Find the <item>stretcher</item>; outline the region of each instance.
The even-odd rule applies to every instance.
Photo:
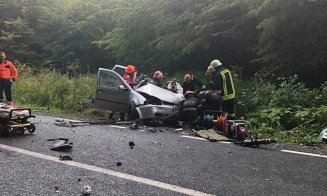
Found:
[[[32,117],[35,118],[35,116],[31,114],[31,109],[27,108],[21,108],[13,106],[8,105],[4,102],[3,102],[1,103],[0,104],[0,136],[7,136],[11,133],[19,133],[24,134],[25,131],[28,131],[30,133],[34,133],[36,128],[34,124],[28,121],[28,119]]]

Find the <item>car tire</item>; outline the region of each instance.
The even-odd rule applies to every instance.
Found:
[[[131,102],[128,107],[128,115],[127,113],[128,120],[134,120],[138,118],[138,116],[137,112],[135,108],[136,108],[136,106],[134,102]]]

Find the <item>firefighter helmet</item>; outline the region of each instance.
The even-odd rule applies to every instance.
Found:
[[[191,81],[192,77],[192,75],[190,74],[186,74],[184,77],[184,81]]]
[[[127,65],[126,70],[125,68],[125,72],[131,74],[129,73],[134,73],[136,70],[135,66],[131,65]]]
[[[163,73],[162,72],[158,70],[159,71],[155,71],[153,77],[154,78],[155,78],[159,79],[164,77]]]
[[[214,68],[219,66],[223,64],[217,59],[216,59],[214,60],[210,63],[210,67]]]

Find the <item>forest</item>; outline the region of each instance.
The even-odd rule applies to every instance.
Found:
[[[251,78],[256,73],[265,73],[269,80],[275,81],[279,76],[298,75],[300,81],[304,82],[308,87],[317,87],[325,82],[327,70],[327,11],[327,2],[323,0],[205,0],[105,0],[1,0],[0,7],[1,14],[0,19],[1,30],[0,35],[0,50],[5,51],[8,58],[35,68],[43,67],[56,69],[72,75],[90,73],[95,73],[99,67],[111,67],[116,64],[135,64],[140,71],[154,71],[159,67],[171,75],[180,70],[199,70],[204,72],[206,68],[213,59],[219,59],[227,66],[233,67],[239,71],[244,78]]]
[[[87,100],[94,98],[96,74],[99,67],[111,68],[116,64],[134,64],[138,71],[149,75],[158,69],[164,71],[167,76],[181,79],[185,73],[191,73],[204,80],[204,73],[213,59],[218,59],[233,72],[235,78],[236,94],[236,114],[250,121],[255,132],[260,136],[274,137],[282,141],[315,144],[322,129],[327,127],[327,65],[327,0],[140,0],[1,0],[0,5],[0,50],[5,52],[8,60],[12,61],[18,69],[20,75],[13,87],[14,100],[16,104],[58,112],[97,116],[106,115],[90,109]]]

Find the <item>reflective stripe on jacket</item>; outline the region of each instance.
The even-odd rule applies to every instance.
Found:
[[[233,80],[231,73],[228,69],[224,68],[219,68],[215,74],[213,82],[214,82],[215,89],[213,90],[217,90],[220,91],[220,95],[221,95],[223,100],[229,100],[235,98],[235,90]]]
[[[5,62],[0,64],[0,79],[11,79],[16,80],[18,76],[18,72],[15,67],[11,62],[6,60]]]

